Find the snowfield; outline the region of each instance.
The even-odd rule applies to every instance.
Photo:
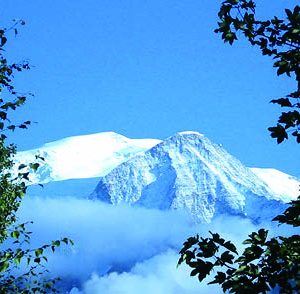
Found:
[[[298,196],[299,188],[299,181],[291,176],[274,169],[247,168],[237,159],[232,156],[221,146],[212,142],[201,133],[190,131],[178,133],[164,140],[152,139],[130,139],[113,132],[107,132],[89,135],[71,137],[47,144],[39,148],[18,153],[14,159],[19,163],[29,163],[35,160],[34,156],[38,154],[44,158],[37,173],[30,173],[31,185],[49,183],[53,186],[52,191],[57,186],[61,192],[68,185],[68,193],[72,195],[72,182],[66,180],[77,179],[74,183],[74,194],[78,195],[79,180],[86,179],[99,178],[98,186],[86,188],[83,196],[99,200],[116,205],[127,204],[158,209],[181,209],[189,212],[196,221],[209,222],[219,214],[241,215],[257,221],[262,218],[269,219],[284,209],[285,204]]]
[[[189,131],[178,133],[164,140],[150,139],[130,139],[112,132],[72,137],[46,144],[39,148],[18,153],[14,158],[17,163],[33,163],[37,154],[45,158],[38,171],[30,174],[31,184],[18,212],[19,222],[33,221],[31,244],[33,248],[63,236],[73,239],[76,244],[71,248],[62,248],[53,255],[49,254],[47,267],[51,273],[51,277],[61,276],[60,292],[74,294],[122,293],[127,294],[149,293],[188,294],[194,293],[215,294],[222,293],[218,287],[214,288],[198,283],[197,279],[189,276],[189,269],[183,266],[176,269],[180,249],[186,238],[197,233],[205,237],[208,231],[219,232],[224,238],[234,241],[239,247],[248,234],[262,226],[269,229],[270,235],[277,234],[279,229],[283,235],[290,232],[284,227],[272,226],[270,219],[284,209],[289,201],[298,196],[299,182],[296,178],[273,169],[248,168],[219,145],[215,144],[203,135],[196,132]],[[36,185],[46,183],[43,188]]]

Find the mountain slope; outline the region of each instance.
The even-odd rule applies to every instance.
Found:
[[[292,199],[296,199],[300,194],[299,190],[300,186],[300,182],[296,178],[282,172],[278,170],[270,168],[250,168],[252,172],[253,172],[266,183],[271,191],[275,198],[282,201],[287,202],[291,201]]]
[[[224,213],[244,215],[255,220],[259,219],[258,210],[263,211],[263,217],[269,218],[283,210],[284,203],[275,197],[267,183],[218,145],[213,143],[203,135],[196,132],[182,132],[165,140],[148,150],[133,157],[115,168],[109,173],[101,178],[90,198],[97,199],[114,204],[127,203],[151,208],[166,209],[184,209],[188,211],[200,222],[208,222],[216,215]]]
[[[41,162],[41,166],[36,174],[31,174],[31,180],[32,184],[43,183],[54,181],[59,181],[71,179],[90,178],[102,176],[106,174],[121,163],[127,160],[137,153],[149,149],[161,141],[154,139],[130,139],[118,134],[111,132],[104,132],[96,134],[70,137],[61,140],[46,144],[39,148],[27,151],[18,152],[15,158],[16,163],[23,163],[27,164],[35,161],[35,155],[40,154],[46,161]]]
[[[299,180],[274,169],[248,168],[218,145],[211,142],[203,135],[196,132],[182,132],[162,141],[154,139],[130,139],[112,132],[107,132],[91,135],[72,137],[46,144],[39,148],[18,153],[15,159],[16,163],[27,163],[35,161],[34,157],[37,153],[46,159],[36,174],[30,174],[31,184],[50,183],[43,189],[32,184],[29,190],[29,196],[64,197],[69,196],[85,198],[92,193],[91,198],[100,200],[115,204],[127,203],[151,208],[166,209],[183,209],[189,211],[198,221],[208,221],[217,215],[222,213],[237,214],[257,219],[261,217],[270,217],[282,211],[285,203],[298,196],[299,186]]]

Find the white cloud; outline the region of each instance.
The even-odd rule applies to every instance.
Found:
[[[177,269],[176,265],[178,258],[178,253],[169,249],[167,252],[157,255],[150,259],[135,265],[130,272],[124,272],[119,274],[115,272],[109,274],[103,277],[94,274],[91,279],[87,281],[84,285],[82,293],[89,294],[99,293],[116,294],[140,294],[138,293],[149,294],[155,293],[158,294],[163,294],[167,293],[174,294],[219,293],[223,293],[216,287],[209,287],[206,285],[200,285],[197,279],[190,277],[187,267],[182,266]]]
[[[65,282],[64,289],[72,289],[71,294],[82,293],[89,294],[106,293],[110,294],[161,293],[175,294],[196,293],[218,293],[220,288],[198,283],[197,277],[189,278],[189,268],[181,266],[177,270],[176,265],[179,257],[178,252],[186,238],[197,233],[208,236],[208,230],[221,233],[223,237],[238,243],[246,238],[248,233],[258,228],[249,221],[236,217],[224,217],[216,219],[211,225],[193,225],[189,217],[177,211],[161,211],[136,207],[120,206],[116,207],[108,204],[81,199],[70,198],[45,198],[29,197],[24,200],[20,212],[20,220],[34,220],[34,225],[30,229],[34,232],[32,236],[32,246],[38,246],[57,238],[67,236],[74,240],[75,247],[63,247],[54,255],[49,253],[48,257],[49,261],[48,266],[53,276],[60,276]]]
[[[169,248],[179,248],[187,236],[194,233],[189,218],[175,211],[162,211],[128,207],[115,207],[104,203],[70,198],[64,199],[53,199],[27,198],[23,203],[20,213],[22,220],[33,220],[35,225],[31,228],[34,233],[32,237],[32,246],[36,246],[63,236],[67,236],[74,240],[75,246],[71,249],[63,249],[57,254],[49,258],[49,267],[52,272],[63,277],[68,273],[70,278],[82,281],[88,278],[92,272],[103,274],[111,270],[128,270],[135,264],[167,250]]]

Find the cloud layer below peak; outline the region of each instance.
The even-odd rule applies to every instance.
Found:
[[[114,206],[100,202],[70,197],[56,198],[26,197],[19,212],[20,221],[32,220],[34,224],[29,229],[33,231],[31,247],[36,247],[58,238],[67,236],[75,241],[74,247],[62,247],[54,254],[48,254],[48,267],[52,276],[59,276],[64,281],[61,285],[62,289],[73,294],[78,293],[94,294],[101,293],[120,293],[125,294],[146,293],[174,293],[219,293],[219,288],[215,288],[199,282],[195,277],[189,277],[189,269],[184,266],[176,267],[179,256],[178,252],[186,238],[197,233],[207,237],[209,230],[221,233],[223,237],[238,243],[247,237],[248,233],[258,228],[248,220],[235,217],[224,217],[216,219],[210,224],[193,224],[192,220],[186,215],[177,211],[163,211],[139,207],[119,206]]]

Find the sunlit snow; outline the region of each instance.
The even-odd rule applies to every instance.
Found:
[[[19,152],[16,157],[16,162],[28,163],[29,162],[34,162],[34,156],[38,154],[46,159],[45,161],[37,174],[31,177],[32,183],[46,183],[52,181],[57,181],[70,179],[89,178],[103,176],[120,164],[139,152],[149,149],[160,142],[160,140],[154,139],[130,139],[113,132],[106,132],[89,135],[76,136],[49,143],[39,148],[27,151]]]
[[[250,168],[254,173],[263,180],[264,180],[277,197],[282,200],[286,202],[297,198],[300,194],[299,190],[300,186],[299,182],[296,178],[289,175],[278,170],[270,168]]]
[[[150,139],[130,139],[112,132],[72,137],[50,143],[33,150],[19,152],[15,158],[16,163],[27,163],[35,161],[36,153],[45,158],[36,174],[30,174],[32,184],[48,183],[43,189],[34,185],[29,189],[18,213],[19,221],[33,221],[31,245],[36,247],[58,238],[66,236],[74,240],[75,244],[72,248],[61,247],[54,255],[49,254],[47,267],[50,271],[51,277],[60,276],[63,280],[59,286],[62,293],[79,294],[122,293],[126,294],[153,293],[183,294],[198,293],[219,293],[220,289],[198,283],[197,278],[189,278],[189,269],[185,267],[176,268],[178,252],[186,238],[196,233],[206,236],[209,230],[220,233],[224,238],[232,240],[237,244],[246,238],[248,233],[257,229],[255,221],[265,221],[259,217],[275,214],[277,209],[298,195],[299,180],[274,169],[249,169],[221,147],[198,132],[188,131],[178,133],[164,140]],[[193,216],[197,216],[200,221],[206,222],[214,218],[210,224],[195,222]]]

